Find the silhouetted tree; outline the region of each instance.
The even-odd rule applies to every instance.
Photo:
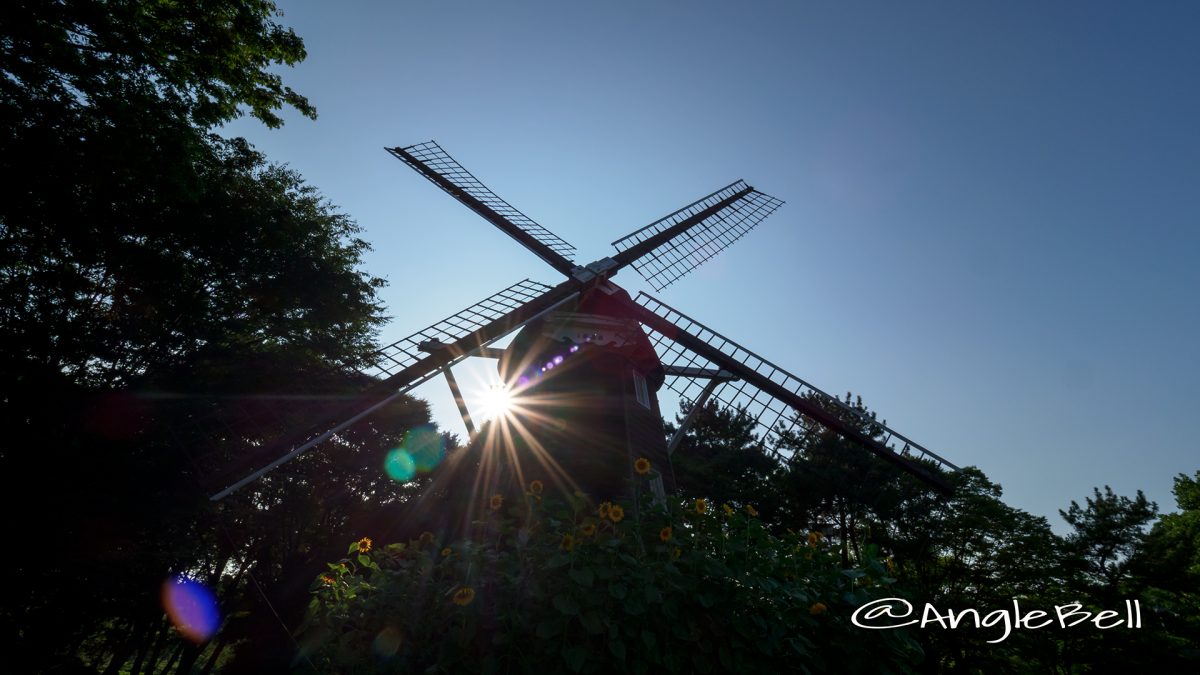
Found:
[[[1105,485],[1103,493],[1099,488],[1094,488],[1092,497],[1086,498],[1086,506],[1082,506],[1073,500],[1067,510],[1060,510],[1060,514],[1073,530],[1066,538],[1066,549],[1080,574],[1081,585],[1103,598],[1114,598],[1121,583],[1128,579],[1130,559],[1144,542],[1147,531],[1157,512],[1157,505],[1148,501],[1140,490],[1133,499],[1115,494],[1111,487]]]
[[[711,400],[700,408],[672,457],[672,464],[678,491],[683,497],[710,499],[715,505],[726,503],[742,506],[751,504],[769,518],[775,507],[766,488],[778,466],[777,462],[765,452],[755,431],[756,421],[743,410],[723,407]],[[675,424],[665,424],[668,438],[673,436],[691,408],[690,404],[683,402]]]
[[[844,564],[858,558],[872,537],[871,530],[881,519],[886,519],[898,500],[897,490],[901,476],[899,471],[855,443],[815,422],[801,419],[796,427],[780,435],[780,450],[791,455],[786,471],[779,474],[776,486],[785,505],[784,521],[788,527],[823,531],[832,534],[841,547]],[[844,402],[836,402],[815,393],[807,397],[809,401],[838,416],[845,424],[856,427],[866,435],[879,439],[883,439],[883,430],[859,397],[847,393]]]
[[[1130,562],[1129,570],[1135,577],[1131,585],[1140,589],[1146,610],[1147,637],[1158,637],[1143,651],[1160,653],[1159,661],[1165,671],[1188,672],[1200,669],[1200,470],[1191,477],[1181,473],[1175,477],[1173,491],[1179,512],[1165,514],[1153,525],[1143,545]]]
[[[0,610],[0,644],[7,662],[46,671],[84,664],[107,670],[211,669],[238,639],[256,640],[263,659],[246,650],[238,657],[248,670],[291,660],[287,623],[302,612],[313,571],[350,532],[387,527],[412,491],[381,476],[382,451],[401,442],[405,429],[429,422],[425,405],[405,400],[340,438],[334,452],[309,454],[260,484],[215,507],[206,500],[210,488],[237,464],[262,465],[270,438],[295,423],[342,404],[365,384],[353,371],[369,360],[382,316],[376,293],[383,281],[360,271],[365,244],[354,221],[337,212],[294,172],[271,164],[244,141],[218,138],[211,130],[245,112],[274,127],[284,105],[314,118],[309,102],[283,85],[270,66],[295,63],[305,56],[301,40],[274,20],[274,4],[255,0],[7,2],[0,35],[0,180],[7,190],[0,206],[0,416],[7,433],[0,464],[5,540],[29,552],[12,559],[10,574],[19,580]],[[194,575],[217,590],[230,621],[207,653],[179,642],[163,616],[157,588],[170,572]]]

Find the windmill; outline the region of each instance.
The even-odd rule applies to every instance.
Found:
[[[950,489],[933,468],[952,471],[958,468],[928,449],[644,292],[633,297],[612,280],[621,271],[632,266],[658,292],[747,234],[784,203],[738,180],[612,243],[617,252],[585,265],[573,263],[575,248],[501,199],[433,141],[385,150],[524,246],[563,277],[555,286],[526,279],[380,350],[368,374],[374,383],[349,405],[308,424],[306,429],[268,447],[282,455],[211,497],[217,501],[330,438],[436,376],[445,376],[470,435],[506,443],[508,456],[519,464],[521,456],[592,494],[617,494],[637,458],[646,457],[656,466],[666,466],[696,414],[709,400],[741,408],[756,420],[766,451],[783,463],[791,457],[777,442],[783,434],[833,432],[944,493]],[[451,368],[469,357],[496,358],[502,380],[512,389],[518,409],[506,428],[493,422],[477,430]],[[677,392],[692,407],[672,439],[666,440],[657,395],[663,385]],[[504,350],[493,346],[515,332],[515,336]],[[655,491],[672,489],[660,481],[670,473],[661,472]]]

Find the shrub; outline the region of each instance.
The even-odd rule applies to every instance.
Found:
[[[441,543],[429,532],[412,541],[371,548],[353,542],[348,556],[315,581],[309,615],[302,636],[302,656],[319,669],[346,672],[597,673],[620,672],[908,672],[921,655],[915,640],[902,631],[868,631],[853,626],[848,618],[856,606],[890,594],[887,571],[874,556],[858,567],[844,571],[821,537],[807,533],[774,536],[746,509],[716,508],[701,501],[655,507],[603,503],[596,511],[581,494],[559,502],[531,491],[521,499],[506,499],[477,523],[470,539]]]

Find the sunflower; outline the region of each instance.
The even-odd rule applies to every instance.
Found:
[[[335,585],[335,579],[331,576],[327,574],[320,575],[320,580],[327,585]]]
[[[357,542],[357,548],[358,552],[362,553],[366,553],[370,551],[372,547],[372,540],[368,537],[364,537]]]
[[[448,557],[452,555],[452,548],[446,547],[441,550],[440,554],[442,558]]]
[[[809,546],[815,547],[819,541],[824,537],[820,532],[810,531],[807,536],[807,542]]]
[[[659,535],[660,540],[665,543],[669,541],[672,537],[672,529],[669,525],[661,529]]]
[[[618,505],[612,505],[609,510],[609,519],[614,523],[619,523],[624,517],[624,512],[622,507]]]
[[[490,510],[497,511],[502,508],[504,499],[502,495],[498,494],[494,494],[490,499],[489,504]]]
[[[640,475],[645,475],[651,470],[651,464],[648,459],[643,457],[636,460],[634,466],[635,471]]]
[[[586,537],[589,537],[594,535],[596,531],[596,525],[592,523],[585,523],[580,529],[580,534]]]
[[[694,503],[694,507],[695,513],[702,515],[707,512],[707,502],[703,499],[696,499]]]
[[[605,519],[609,517],[610,511],[612,506],[611,502],[603,502],[599,505],[598,514],[600,518]]]
[[[434,535],[430,532],[426,531],[420,535],[418,540],[420,544],[425,545],[431,544],[434,540]]]
[[[820,602],[815,602],[810,608],[810,615],[817,616],[826,612],[827,610],[827,606]]]
[[[529,486],[529,492],[534,495],[539,495],[543,493],[544,487],[542,481],[538,480],[533,480]]]
[[[564,534],[561,541],[560,548],[566,551],[571,551],[575,544],[575,540],[573,536],[569,534]]]
[[[751,505],[747,504],[745,507],[748,514],[752,517],[759,517],[759,512]]]
[[[678,559],[680,556],[682,552],[681,548],[677,547],[672,551],[672,559]]]
[[[722,508],[727,516],[732,516],[734,513],[734,509],[730,505],[726,503],[727,504],[722,504]]]
[[[474,589],[470,587],[460,587],[454,594],[452,600],[454,604],[461,606],[466,606],[472,603],[476,594]]]

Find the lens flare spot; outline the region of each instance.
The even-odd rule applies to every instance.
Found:
[[[412,457],[407,451],[402,448],[398,448],[388,452],[384,464],[384,468],[385,472],[391,479],[402,482],[406,482],[412,479],[416,473],[416,465]]]
[[[199,582],[180,576],[176,576],[166,580],[163,585],[161,595],[164,608],[177,630],[189,640],[198,643],[208,640],[215,633],[219,623],[219,616],[216,599],[212,592]]]
[[[553,363],[556,365],[560,365],[563,361],[564,357],[560,355],[556,355],[553,359]]]
[[[377,634],[373,641],[373,648],[377,655],[384,658],[388,658],[394,656],[400,648],[402,641],[402,635],[398,628],[391,626],[387,626]]]
[[[445,452],[445,438],[431,425],[420,425],[406,433],[401,447],[407,452],[413,461],[416,471],[421,472],[428,472],[433,470],[443,459]]]
[[[432,471],[445,456],[445,438],[431,425],[422,425],[413,428],[406,433],[399,447],[388,452],[384,461],[384,470],[391,479],[405,483],[414,478],[418,472],[426,473]]]

